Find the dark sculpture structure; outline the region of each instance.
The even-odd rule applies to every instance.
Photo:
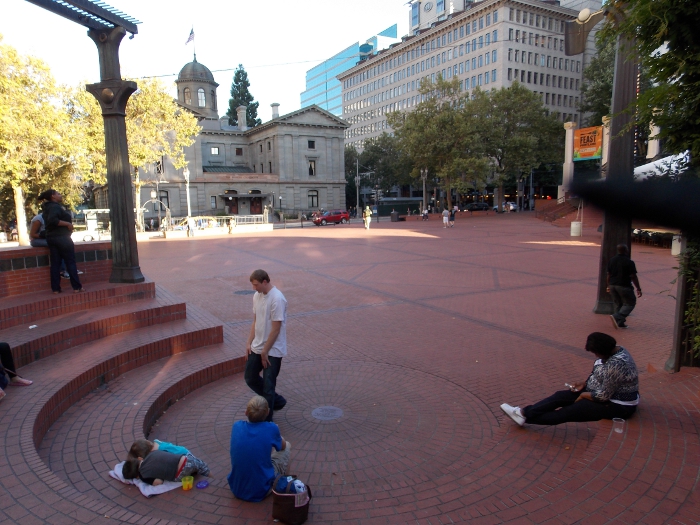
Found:
[[[137,249],[133,195],[126,134],[125,109],[130,95],[138,89],[136,83],[120,79],[119,46],[126,33],[137,34],[139,21],[99,1],[85,0],[33,0],[26,0],[32,3],[89,28],[88,35],[98,47],[101,82],[85,87],[100,103],[104,120],[107,173],[113,258],[113,264],[110,282],[121,283],[138,283],[145,279],[140,269]]]

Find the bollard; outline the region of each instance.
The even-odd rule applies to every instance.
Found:
[[[303,230],[303,215],[300,214],[300,221],[301,227]]]

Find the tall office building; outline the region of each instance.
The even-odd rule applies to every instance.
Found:
[[[477,2],[466,0],[451,0],[424,1],[412,0],[409,13],[411,34],[402,38],[400,42],[365,59],[337,76],[342,84],[343,116],[352,126],[346,130],[345,143],[362,149],[365,140],[390,131],[386,119],[387,112],[409,110],[421,102],[419,87],[423,78],[434,82],[439,75],[448,80],[458,77],[462,91],[470,93],[478,87],[483,90],[508,87],[516,80],[540,96],[544,105],[563,122],[570,120],[579,123],[580,117],[578,110],[583,70],[595,52],[594,31],[589,38],[589,45],[584,53],[566,57],[564,50],[564,22],[576,18],[581,8],[600,9],[602,0],[484,0]]]
[[[378,50],[400,41],[397,37],[397,25],[396,24],[369,38],[363,43],[357,42],[306,72],[306,90],[300,94],[301,107],[306,107],[314,104],[338,116],[342,115],[342,88],[337,76],[353,66],[359,61],[363,60],[377,52]]]

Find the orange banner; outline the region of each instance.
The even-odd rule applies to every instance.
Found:
[[[602,146],[603,126],[598,127],[591,127],[574,130],[574,149],[573,160],[576,161],[602,159]]]

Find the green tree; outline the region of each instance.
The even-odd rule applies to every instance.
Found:
[[[80,185],[80,176],[75,159],[79,154],[80,143],[75,144],[70,129],[68,116],[62,105],[65,93],[56,84],[48,68],[42,61],[30,56],[22,56],[11,46],[3,44],[0,36],[0,189],[3,194],[2,201],[7,204],[11,192],[14,206],[3,207],[3,220],[12,219],[12,208],[17,222],[20,244],[25,245],[29,244],[27,228],[27,213],[37,209],[33,197],[50,186],[66,194],[66,204],[82,201],[82,194],[78,189]]]
[[[258,102],[254,102],[254,98],[249,90],[250,84],[247,74],[241,63],[235,71],[230,93],[229,108],[226,113],[229,118],[229,124],[233,126],[238,125],[238,118],[236,108],[240,106],[247,106],[246,117],[247,121],[246,125],[251,128],[261,124],[261,120],[257,118]]]
[[[477,90],[466,109],[478,119],[479,139],[484,153],[491,161],[493,173],[492,182],[499,187],[500,198],[497,204],[500,211],[503,194],[503,184],[508,177],[517,177],[544,163],[563,162],[564,144],[564,131],[562,125],[553,115],[549,115],[539,96],[515,81],[511,87],[491,90],[487,93]]]
[[[365,141],[363,150],[358,161],[367,169],[374,172],[372,179],[381,190],[388,191],[395,186],[410,185],[413,179],[411,176],[412,166],[411,160],[400,147],[399,139],[385,132],[378,136]]]
[[[141,182],[139,175],[139,169],[147,170],[148,166],[160,161],[164,155],[168,157],[176,169],[184,168],[187,164],[183,149],[193,144],[196,136],[200,130],[196,119],[190,112],[181,109],[168,93],[164,85],[159,80],[139,80],[139,90],[129,98],[126,110],[126,122],[130,164],[134,167],[136,195],[140,193]]]
[[[439,78],[435,84],[425,80],[421,83],[420,93],[427,98],[409,112],[396,112],[388,115],[388,122],[393,129],[401,149],[407,154],[414,168],[411,173],[414,179],[418,179],[421,168],[427,168],[432,177],[438,176],[440,186],[445,190],[447,197],[447,206],[452,207],[451,190],[464,191],[472,181],[486,181],[488,163],[481,152],[477,118],[467,109],[471,104],[466,94],[460,92],[459,81],[455,79],[449,82]]]
[[[653,87],[641,93],[637,101],[636,122],[641,126],[648,128],[651,121],[660,127],[659,137],[665,141],[665,147],[672,152],[679,153],[687,150],[691,152],[690,163],[693,168],[700,166],[700,39],[697,34],[700,23],[700,3],[693,0],[610,0],[610,7],[624,13],[618,24],[609,19],[604,31],[614,35],[623,34],[636,40],[637,53],[642,66],[653,83]]]
[[[357,201],[357,190],[355,182],[355,177],[357,173],[357,163],[359,159],[359,154],[354,146],[346,144],[344,152],[344,161],[346,185],[345,184],[346,200],[347,207],[358,206],[360,205]]]
[[[602,38],[603,34],[599,33],[596,42],[597,53],[583,72],[583,82],[581,88],[581,103],[578,110],[582,113],[591,113],[586,125],[593,126],[602,126],[602,117],[610,115],[612,95],[616,47],[614,38]]]

